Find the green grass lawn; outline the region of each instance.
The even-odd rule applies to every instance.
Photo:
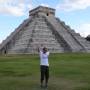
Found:
[[[50,76],[48,90],[90,90],[90,54],[80,53],[76,53],[70,54],[72,53],[68,53],[64,54],[51,54],[49,58],[50,68]],[[40,70],[39,59],[38,55],[9,55],[7,56],[0,56],[0,90],[44,90],[40,88]]]

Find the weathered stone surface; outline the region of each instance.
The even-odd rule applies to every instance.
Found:
[[[89,42],[82,37],[68,26],[62,21],[59,19],[55,17],[55,9],[44,7],[40,6],[35,9],[30,11],[30,17],[27,19],[12,33],[11,34],[6,40],[4,40],[0,46],[0,52],[3,53],[6,51],[9,54],[20,54],[35,53],[39,53],[37,52],[38,46],[40,46],[42,44],[47,47],[50,51],[51,53],[55,53],[72,52],[90,52],[90,42]]]

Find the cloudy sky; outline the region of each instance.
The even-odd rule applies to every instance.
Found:
[[[90,34],[90,0],[0,0],[0,44],[9,34],[10,36],[10,33],[14,31],[23,21],[24,20],[28,18],[29,12],[28,14],[29,10],[30,10],[40,5],[51,7],[56,9],[56,17],[60,17],[58,18],[63,21],[73,29],[77,32],[81,34],[81,36],[85,37]]]

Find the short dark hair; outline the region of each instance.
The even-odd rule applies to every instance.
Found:
[[[44,54],[45,53],[47,52],[47,48],[45,46],[43,49]]]

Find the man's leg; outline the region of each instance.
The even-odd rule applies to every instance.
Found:
[[[48,85],[49,73],[49,68],[50,67],[46,66],[45,77],[45,87],[49,86]]]
[[[43,66],[41,66],[41,87],[43,87],[44,75],[45,71],[45,67]]]

